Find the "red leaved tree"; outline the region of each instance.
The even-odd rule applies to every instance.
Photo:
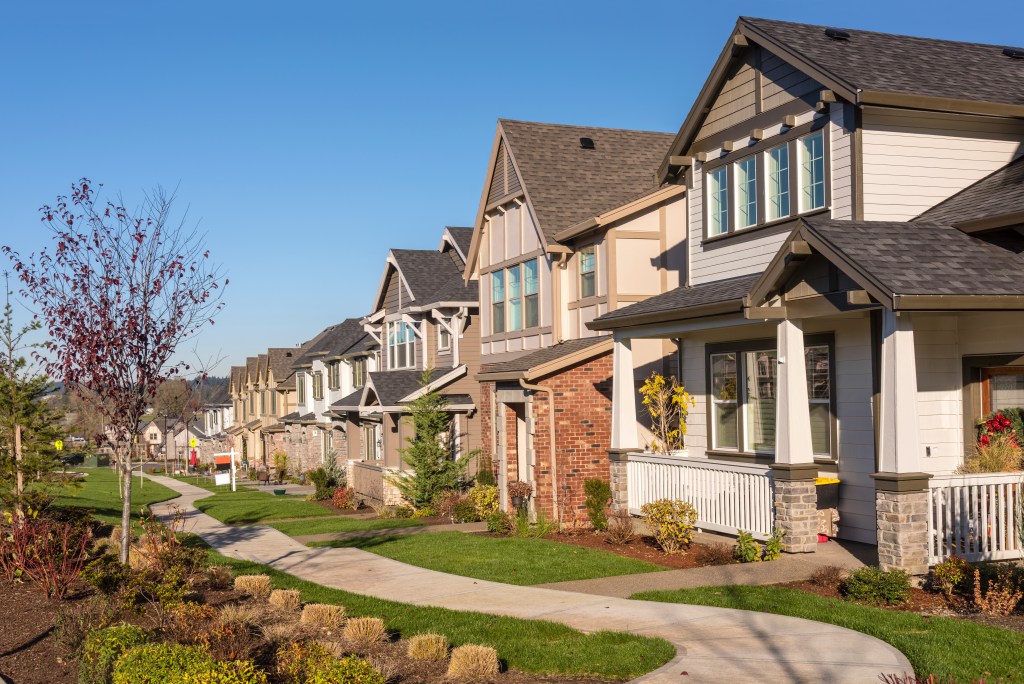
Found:
[[[122,523],[121,562],[127,562],[129,553],[133,452],[142,428],[140,422],[160,383],[189,369],[187,365],[171,360],[180,345],[211,323],[223,305],[222,292],[228,282],[219,266],[211,263],[197,230],[186,228],[184,219],[172,224],[170,214],[174,198],[159,188],[131,213],[122,202],[101,201],[88,178],[73,184],[70,195],[58,197],[55,206],[42,206],[41,221],[50,231],[52,244],[25,259],[5,245],[22,285],[22,294],[34,303],[49,336],[43,361],[48,372],[89,403],[107,420],[106,438],[113,449],[122,480]]]

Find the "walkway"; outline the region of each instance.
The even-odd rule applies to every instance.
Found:
[[[187,513],[189,528],[224,555],[268,565],[299,578],[334,588],[400,602],[558,622],[585,631],[612,630],[665,638],[677,647],[677,657],[658,670],[635,681],[644,684],[747,681],[829,683],[877,682],[880,673],[912,673],[912,667],[901,653],[878,639],[830,625],[770,614],[709,607],[637,601],[541,588],[514,586],[441,573],[415,567],[352,548],[308,548],[270,527],[231,527],[195,510],[193,503],[211,492],[171,479],[153,476],[154,480],[183,494],[180,498],[152,507],[158,515],[167,515],[175,505]]]

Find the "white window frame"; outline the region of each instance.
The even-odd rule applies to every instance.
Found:
[[[790,147],[788,142],[766,150],[764,154],[765,222],[778,220],[788,217],[792,214],[792,196],[790,184]],[[785,185],[785,192],[775,194],[779,197],[785,196],[785,213],[773,214],[773,205],[772,183],[775,175],[780,179],[784,179]],[[775,174],[772,169],[773,158],[771,154],[780,150],[785,150],[785,167]]]
[[[729,174],[728,163],[705,173],[705,178],[707,186],[706,195],[708,209],[707,213],[708,221],[707,234],[710,238],[728,234],[730,227],[729,186]],[[712,230],[716,218],[720,223],[719,228],[716,233]],[[719,184],[715,179],[720,174],[724,174],[724,180]],[[719,211],[714,211],[716,200],[719,204]],[[715,192],[714,187],[718,183],[718,193]],[[724,197],[719,196],[724,192]]]
[[[583,299],[598,296],[598,252],[596,243],[582,247],[579,251],[578,264],[578,299]],[[584,288],[585,276],[590,276],[589,280],[591,291],[588,295],[584,293]],[[584,255],[590,255],[590,261],[591,265],[589,270],[584,270]]]
[[[522,263],[523,275],[522,279],[523,295],[523,329],[537,328],[540,324],[540,267],[539,258],[534,258]],[[533,285],[533,292],[530,291],[530,281],[527,276],[527,267],[532,263],[535,274],[535,281]],[[528,312],[531,308],[531,304],[536,319],[531,322]]]
[[[757,154],[740,159],[733,163],[734,201],[734,207],[736,219],[735,226],[737,231],[755,226],[759,224],[758,206],[759,200],[758,196],[757,167]],[[741,222],[742,197],[745,192],[749,192],[752,183],[753,192],[748,195],[747,207],[748,211],[752,204],[753,214],[752,221],[745,223]],[[751,175],[741,181],[741,168],[744,174],[749,171]]]
[[[388,324],[388,348],[389,370],[414,368],[416,365],[416,334],[412,325],[403,321],[393,321]],[[399,341],[400,337],[404,337],[403,341]]]
[[[505,273],[503,269],[493,271],[490,275],[491,321],[491,330],[492,334],[501,334],[507,331],[506,321],[507,311],[506,301],[507,291]],[[500,279],[501,289],[501,295],[500,299],[495,298],[497,279]]]
[[[299,372],[301,373],[296,373],[296,386],[297,390],[296,399],[298,405],[305,405],[306,401],[305,373]]]
[[[826,207],[827,197],[825,158],[825,144],[824,129],[820,129],[796,139],[796,143],[798,163],[797,175],[798,185],[798,205],[799,213],[804,213]],[[821,185],[821,204],[809,207],[805,200],[806,188],[804,176],[804,168],[807,161],[820,163],[820,178],[813,178],[816,169],[812,169],[811,187]],[[810,160],[806,158],[806,151],[805,142],[813,138],[819,138],[821,142],[820,156]]]
[[[445,325],[451,326],[451,318],[444,318],[437,326],[437,330],[438,336],[437,341],[438,347],[438,351],[450,351],[452,344],[452,338],[451,334]]]

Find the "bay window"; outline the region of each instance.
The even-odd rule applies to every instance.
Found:
[[[579,253],[579,273],[580,277],[579,294],[579,298],[593,297],[596,293],[595,281],[596,263],[596,247],[592,244],[581,249]]]
[[[736,170],[737,220],[736,227],[740,229],[749,227],[758,223],[757,201],[756,156],[751,156],[736,163]]]
[[[408,368],[414,366],[416,357],[415,334],[411,325],[404,322],[393,322],[388,324],[388,339],[389,369]]]

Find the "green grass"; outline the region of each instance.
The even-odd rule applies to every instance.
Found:
[[[499,656],[509,667],[529,673],[544,674],[592,675],[614,679],[629,680],[659,667],[675,655],[675,648],[665,640],[611,632],[597,632],[586,634],[568,627],[545,621],[529,620],[405,604],[354,594],[305,581],[260,564],[228,558],[210,550],[210,563],[229,566],[238,574],[266,574],[271,576],[274,588],[299,589],[303,601],[344,605],[347,615],[381,617],[389,630],[407,637],[418,633],[433,632],[444,634],[453,645],[486,644],[495,648]]]
[[[362,519],[338,516],[333,517],[281,522],[272,522],[267,525],[293,537],[298,536],[371,530],[389,529],[422,526],[422,521],[407,519]]]
[[[218,493],[225,493],[230,492],[230,485],[214,485],[213,479],[203,476],[189,475],[185,476],[179,475],[170,476],[157,474],[159,476],[168,477],[189,485],[196,486],[211,492]],[[242,483],[236,482],[236,487],[238,491],[253,491],[253,487]]]
[[[80,472],[88,473],[81,481],[81,486],[69,486],[56,497],[54,504],[58,506],[85,508],[93,511],[93,516],[104,523],[114,525],[120,524],[122,503],[119,494],[118,476],[114,470],[106,467],[100,468],[79,468]],[[143,481],[140,487],[139,478],[134,477],[132,489],[132,516],[137,520],[141,507],[177,498],[178,493],[164,486],[148,480]]]
[[[195,501],[195,507],[220,521],[229,524],[256,523],[267,520],[291,518],[306,518],[330,515],[330,511],[317,503],[306,501],[300,496],[276,496],[268,492],[246,491],[220,493]]]
[[[355,547],[406,563],[442,572],[517,585],[529,585],[659,571],[666,569],[647,562],[621,557],[613,553],[541,539],[510,537],[493,537],[455,532],[441,532],[400,537],[388,536],[365,539],[315,543],[310,546]]]
[[[958,681],[972,681],[983,676],[987,680],[1021,674],[1021,650],[1024,645],[1024,633],[979,624],[954,618],[921,616],[913,613],[890,611],[786,588],[745,586],[719,586],[671,591],[652,591],[633,595],[633,599],[723,607],[766,612],[809,619],[841,626],[879,638],[903,652],[911,662],[918,676],[938,675],[942,681],[951,676]]]

